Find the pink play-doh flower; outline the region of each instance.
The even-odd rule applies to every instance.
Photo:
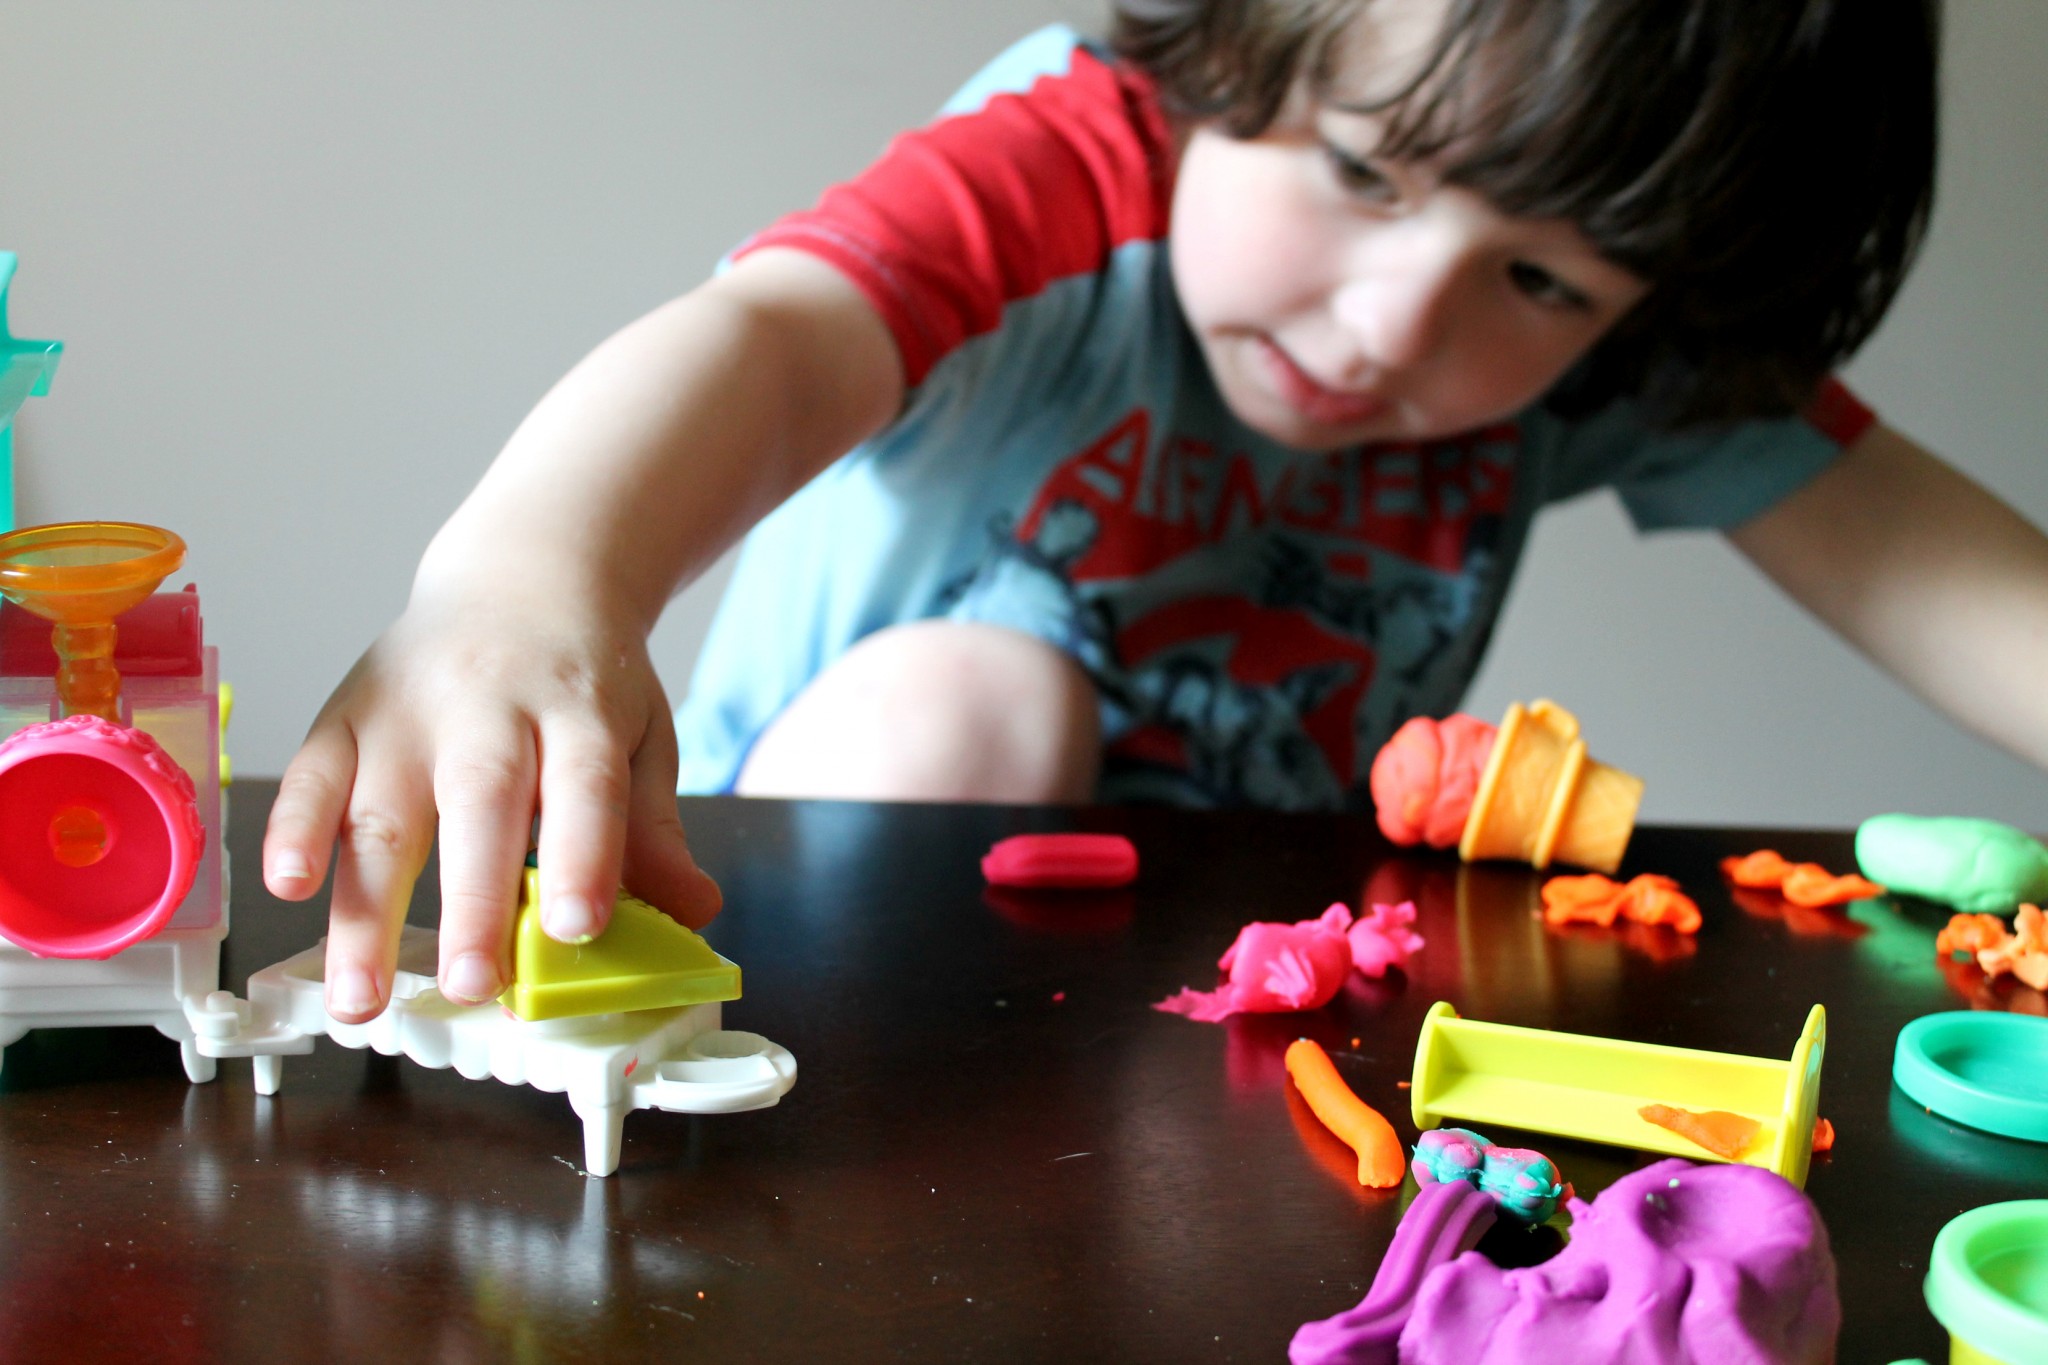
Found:
[[[1416,905],[1411,901],[1397,904],[1375,904],[1351,926],[1347,933],[1353,966],[1366,977],[1381,978],[1390,967],[1405,967],[1410,956],[1424,947],[1425,940],[1410,928],[1417,918]]]
[[[1245,925],[1217,965],[1230,976],[1226,984],[1215,991],[1183,990],[1153,1007],[1204,1022],[1216,1022],[1238,1012],[1282,1012],[1315,1009],[1328,1002],[1340,989],[1352,966],[1352,947],[1346,935],[1353,917],[1342,903],[1332,905],[1320,918],[1291,924],[1256,922]]]
[[[1404,847],[1422,842],[1439,849],[1458,844],[1498,727],[1461,712],[1439,721],[1418,715],[1401,726],[1377,754],[1368,777],[1379,827],[1390,840]]]

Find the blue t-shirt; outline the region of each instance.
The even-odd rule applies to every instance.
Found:
[[[1366,777],[1377,747],[1408,716],[1454,710],[1478,664],[1536,511],[1546,503],[1612,485],[1640,528],[1725,527],[1759,513],[1813,476],[1871,419],[1838,385],[1809,418],[1747,423],[1699,434],[1653,435],[1625,403],[1575,422],[1536,405],[1509,422],[1453,438],[1304,454],[1246,428],[1223,404],[1178,307],[1165,249],[1173,165],[1172,138],[1148,79],[1055,28],[1021,42],[970,83],[933,124],[899,138],[869,171],[743,245],[797,247],[833,263],[862,289],[895,334],[910,388],[898,419],[817,477],[749,535],[678,716],[682,791],[727,791],[755,738],[808,683],[862,637],[893,624],[936,618],[1004,625],[1052,642],[1079,662],[1098,688],[1105,749],[1099,798],[1300,809],[1370,808]]]

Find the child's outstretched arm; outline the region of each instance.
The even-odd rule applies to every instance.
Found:
[[[694,926],[716,914],[720,894],[688,854],[673,797],[677,758],[669,707],[646,651],[646,638],[668,598],[786,496],[893,416],[904,394],[900,362],[891,335],[866,299],[833,268],[800,253],[765,249],[607,340],[543,399],[425,553],[405,612],[364,654],[325,706],[286,773],[267,828],[263,877],[274,895],[300,901],[318,890],[336,848],[325,996],[335,1018],[354,1023],[377,1015],[387,1003],[404,912],[439,828],[442,896],[439,978],[444,995],[470,1003],[495,997],[508,981],[510,919],[533,816],[541,810],[542,923],[553,937],[571,941],[603,930],[619,883]]]
[[[1960,723],[2042,768],[2048,765],[2048,537],[1982,487],[1900,434],[1878,424],[1869,429],[1832,466],[1782,503],[1728,533],[1731,541],[1783,589],[1901,681]]]

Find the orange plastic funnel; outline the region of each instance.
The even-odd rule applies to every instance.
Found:
[[[133,523],[81,522],[23,528],[0,537],[0,594],[36,615],[53,622],[52,643],[60,662],[56,683],[63,715],[90,714],[118,723],[120,678],[112,662],[116,634],[113,619],[151,595],[165,578],[183,563],[186,547],[180,537],[165,529]]]

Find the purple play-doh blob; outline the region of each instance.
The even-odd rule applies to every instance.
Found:
[[[1831,1365],[1840,1324],[1835,1269],[1824,1226],[1804,1194],[1777,1174],[1745,1165],[1705,1165],[1671,1158],[1624,1177],[1589,1205],[1573,1199],[1571,1240],[1560,1254],[1540,1266],[1503,1271],[1477,1253],[1467,1253],[1425,1277],[1398,1342],[1401,1365]]]
[[[1425,1277],[1467,1252],[1495,1222],[1496,1205],[1472,1183],[1456,1180],[1424,1185],[1403,1216],[1368,1293],[1358,1306],[1328,1319],[1307,1323],[1297,1330],[1289,1349],[1290,1365],[1397,1365],[1397,1344]]]

